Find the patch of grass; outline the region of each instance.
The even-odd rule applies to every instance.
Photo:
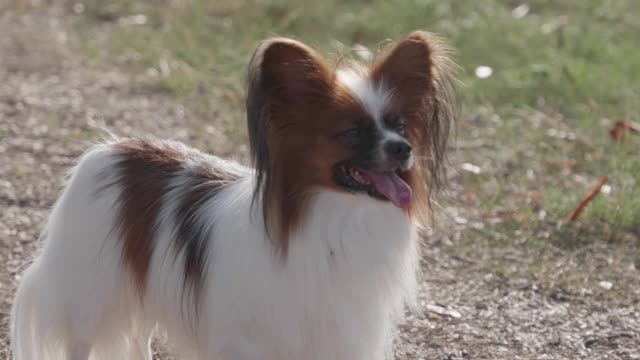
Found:
[[[388,38],[392,39],[416,29],[426,29],[443,35],[457,50],[456,60],[461,66],[460,78],[466,85],[459,91],[464,111],[458,130],[459,149],[455,163],[469,162],[483,169],[478,175],[461,170],[456,180],[462,185],[455,198],[464,216],[491,229],[474,235],[493,238],[500,232],[508,242],[524,236],[526,244],[584,245],[597,241],[630,241],[637,249],[640,206],[638,187],[640,136],[629,135],[624,143],[611,140],[607,131],[619,119],[639,121],[640,52],[637,41],[640,37],[640,2],[632,1],[533,0],[526,7],[508,0],[462,1],[418,0],[386,1],[380,0],[343,2],[335,0],[301,4],[291,1],[215,1],[195,0],[176,2],[120,0],[113,2],[87,0],[84,14],[77,16],[79,42],[98,63],[113,62],[140,72],[152,69],[157,76],[155,89],[177,96],[204,118],[222,122],[225,134],[237,141],[245,141],[242,103],[246,62],[260,40],[273,35],[293,36],[335,55],[349,53],[351,46],[358,43],[375,49]],[[608,175],[610,191],[599,195],[575,224],[566,224],[566,218],[598,177]],[[482,80],[474,76],[477,66],[491,66],[494,75]],[[131,25],[124,20],[136,15],[144,15],[144,24]]]
[[[173,74],[162,78],[157,81],[155,87],[158,91],[165,92],[172,94],[186,94],[190,93],[193,89],[195,85],[194,80],[187,76],[183,75],[173,75]]]

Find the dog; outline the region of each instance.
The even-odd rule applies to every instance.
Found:
[[[196,151],[179,142],[139,138],[113,139],[93,146],[78,161],[41,234],[42,249],[22,276],[11,313],[11,348],[15,360],[152,359],[150,339],[160,333],[182,359],[261,360],[381,360],[390,358],[396,322],[415,296],[419,268],[419,232],[429,221],[434,196],[445,182],[446,151],[451,125],[455,118],[451,66],[446,47],[437,36],[417,30],[389,46],[367,65],[351,61],[332,64],[303,43],[287,38],[266,39],[258,47],[249,63],[246,108],[252,167]]]

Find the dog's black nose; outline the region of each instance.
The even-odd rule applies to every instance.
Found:
[[[399,160],[403,161],[408,159],[410,155],[412,148],[408,142],[404,140],[393,140],[395,141],[390,141],[385,144],[385,150],[388,155],[395,160]]]

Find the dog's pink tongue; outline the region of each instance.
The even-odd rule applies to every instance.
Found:
[[[400,177],[394,172],[378,172],[361,170],[361,172],[374,186],[377,191],[387,197],[395,205],[400,208],[407,208],[411,201],[412,195],[412,191],[409,185]]]

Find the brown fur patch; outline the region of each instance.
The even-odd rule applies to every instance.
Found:
[[[119,201],[120,209],[116,218],[117,228],[122,242],[123,260],[130,270],[135,284],[142,295],[145,291],[153,247],[154,228],[161,208],[161,199],[167,188],[172,175],[179,169],[184,158],[183,154],[173,149],[142,140],[126,140],[114,144],[113,147],[117,150],[119,159],[112,170],[117,174],[116,184],[120,186],[121,190]]]
[[[202,212],[203,207],[213,200],[224,186],[239,179],[241,175],[230,170],[220,167],[215,167],[212,163],[204,161],[194,163],[187,171],[188,180],[183,190],[179,192],[178,206],[176,210],[176,218],[178,225],[178,229],[174,245],[176,256],[181,254],[184,260],[183,277],[183,285],[184,289],[183,296],[187,296],[197,313],[199,309],[199,299],[206,283],[207,265],[209,257],[210,243],[212,236],[213,226],[210,222],[210,215]]]
[[[173,262],[183,259],[183,295],[198,311],[200,294],[205,285],[209,247],[213,228],[206,215],[200,210],[213,199],[225,185],[238,179],[243,175],[232,168],[219,164],[216,159],[189,148],[166,142],[157,142],[138,139],[130,139],[113,144],[117,152],[118,160],[111,171],[116,173],[116,181],[108,185],[118,185],[120,189],[119,204],[120,208],[116,220],[117,229],[122,246],[122,259],[131,271],[135,285],[141,295],[145,292],[151,258],[153,253],[155,230],[158,225],[158,217],[163,206],[161,201],[167,199],[175,201],[175,218],[177,227],[173,241]],[[178,178],[185,181],[171,182]],[[171,190],[171,197],[166,196]]]

